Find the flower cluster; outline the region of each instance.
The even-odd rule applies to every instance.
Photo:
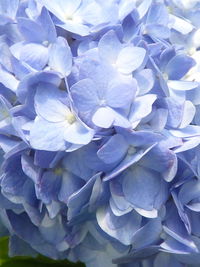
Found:
[[[200,0],[16,0],[0,0],[0,135],[1,157],[0,198],[0,235],[10,234],[10,256],[42,254],[55,259],[66,259],[84,262],[87,267],[100,267],[123,266],[121,267],[199,266],[200,262],[200,64]]]

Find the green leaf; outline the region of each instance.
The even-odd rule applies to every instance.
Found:
[[[59,261],[53,260],[43,256],[38,256],[37,258],[23,257],[14,257],[12,258],[8,257],[8,237],[2,237],[4,238],[0,238],[0,267],[48,267],[84,267],[85,265],[81,263],[71,263],[66,260]]]
[[[0,263],[7,259],[8,259],[8,253],[7,255],[8,245],[8,237],[2,237],[4,238],[0,238]]]

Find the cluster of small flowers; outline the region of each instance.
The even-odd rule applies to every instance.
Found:
[[[66,259],[84,262],[87,267],[116,266],[129,267],[200,266],[200,96],[200,0],[0,0],[0,139],[1,153],[0,202],[0,235],[10,235],[10,256],[19,255],[35,255],[39,253],[55,259]]]

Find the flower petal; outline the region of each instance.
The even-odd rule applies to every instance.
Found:
[[[130,74],[141,66],[144,60],[146,55],[146,51],[144,48],[138,47],[124,47],[120,52],[117,59],[116,64],[117,69],[124,74]]]

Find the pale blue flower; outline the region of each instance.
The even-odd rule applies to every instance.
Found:
[[[200,1],[162,0],[155,1],[147,0],[126,1],[122,0],[50,0],[1,0],[0,5],[0,159],[1,165],[0,188],[0,236],[9,235],[9,256],[31,256],[35,257],[39,254],[56,259],[67,259],[74,262],[81,261],[88,267],[121,267],[200,266],[200,233],[199,229],[200,211],[200,89],[200,44],[199,39],[200,25],[199,21]]]
[[[50,84],[44,83],[38,86],[35,96],[35,100],[34,103],[37,115],[34,121],[30,127],[30,143],[33,148],[41,150],[54,151],[64,150],[71,149],[75,149],[83,145],[87,144],[93,139],[94,131],[82,123],[77,117],[70,109],[67,103],[67,94],[66,94]]]

